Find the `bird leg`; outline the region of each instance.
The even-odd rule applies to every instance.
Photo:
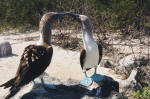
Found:
[[[95,70],[93,75],[91,76],[92,80],[96,82],[97,83],[101,81],[102,79],[103,81],[104,76],[96,73],[97,69],[97,67],[95,67],[94,70]]]
[[[36,85],[36,82],[34,80],[30,81],[34,84],[32,85]]]
[[[91,85],[93,81],[92,80],[91,78],[87,76],[86,71],[84,71],[84,79],[79,83],[82,85],[87,87]]]
[[[95,67],[94,70],[94,75],[96,75],[97,69],[97,67]]]
[[[52,84],[45,84],[44,80],[42,79],[44,78],[41,78],[41,82],[44,88],[47,89],[56,89],[56,86]]]
[[[84,71],[85,78],[86,77],[88,77],[86,71]]]

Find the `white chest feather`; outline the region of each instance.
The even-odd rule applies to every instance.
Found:
[[[40,32],[40,38],[38,42],[37,41],[37,45],[43,45],[44,43],[43,36]]]
[[[84,65],[84,69],[89,68],[90,68],[94,67],[98,65],[99,55],[98,45],[93,41],[92,41],[88,42],[88,43],[84,45],[86,52],[85,62]]]
[[[86,21],[82,20],[85,22],[82,22],[82,34],[83,38],[82,36],[83,39],[84,47],[86,51],[86,55],[85,60],[83,66],[84,64],[83,69],[95,67],[98,65],[99,57],[99,51],[98,46],[94,40],[94,39],[91,33],[92,32],[91,27],[92,26],[90,21],[88,18]]]

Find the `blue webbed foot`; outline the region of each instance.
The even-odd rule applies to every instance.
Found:
[[[92,80],[96,82],[97,83],[104,79],[104,76],[99,74],[95,74],[91,76]]]
[[[44,80],[43,79],[42,77],[41,80],[43,87],[50,89],[57,89],[55,85],[51,84],[45,84]]]
[[[87,87],[91,85],[93,81],[92,80],[91,78],[87,77],[86,77],[79,83],[82,85]]]
[[[49,84],[48,86],[48,84],[44,84],[43,86],[50,89],[56,89],[56,86],[54,85]]]

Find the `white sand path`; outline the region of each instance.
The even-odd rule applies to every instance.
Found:
[[[75,51],[65,50],[59,47],[55,46],[53,46],[54,53],[53,54],[52,60],[50,65],[47,69],[46,71],[50,76],[58,78],[63,81],[64,81],[70,78],[73,79],[78,80],[82,80],[84,75],[83,74],[80,66],[79,59],[79,51]],[[10,42],[12,46],[12,50],[13,56],[6,57],[0,58],[0,84],[1,84],[12,78],[15,74],[17,70],[21,55],[25,47],[31,44],[35,44],[37,42],[35,41],[24,41],[23,39],[27,37],[36,37],[38,36],[38,32],[33,32],[35,33],[27,34],[13,35],[5,36],[1,36],[0,34],[0,40],[4,39]],[[119,80],[119,75],[114,74],[112,71],[112,70],[104,68],[99,66],[97,72],[101,74],[107,75],[112,77],[116,80]],[[0,95],[3,94],[4,94],[9,90],[4,90],[3,88],[0,88]],[[92,69],[88,71],[88,75],[90,75],[95,71]]]

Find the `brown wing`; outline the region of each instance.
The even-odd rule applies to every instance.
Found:
[[[98,63],[99,65],[102,58],[102,48],[101,44],[98,44],[99,54],[99,59]]]
[[[80,63],[82,70],[84,65],[86,55],[86,51],[83,47],[80,53]]]
[[[47,67],[50,63],[53,52],[53,51],[52,47],[44,48],[46,47],[41,46],[29,45],[29,46],[25,48],[24,52],[21,57],[20,63],[16,74],[16,81],[14,82],[14,86],[11,87],[15,87],[22,86],[28,83],[32,80],[33,80],[44,72]]]

